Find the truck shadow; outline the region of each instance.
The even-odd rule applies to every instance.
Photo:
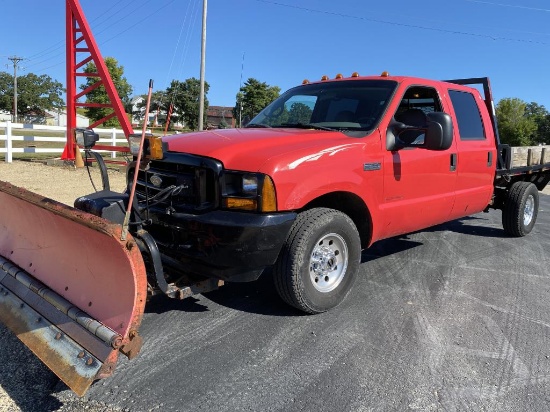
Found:
[[[434,233],[451,232],[460,234],[476,236],[488,238],[505,238],[510,237],[500,228],[487,226],[483,226],[483,222],[487,219],[473,216],[469,216],[460,219],[448,222],[415,232],[386,239],[375,242],[371,247],[363,251],[361,263],[365,263],[376,259],[385,257],[424,245],[423,241],[415,240],[413,236],[424,233]]]
[[[170,298],[164,295],[156,295],[148,300],[145,307],[145,313],[156,313],[158,314],[173,311],[181,311],[191,313],[197,313],[210,311],[208,307],[200,303],[200,300],[194,297],[190,297],[183,300],[175,299]]]
[[[159,314],[171,311],[179,311],[196,313],[216,310],[217,305],[245,312],[273,316],[295,316],[303,313],[285,304],[279,297],[275,289],[271,272],[267,270],[257,281],[244,283],[227,283],[218,290],[191,297],[180,301],[161,296],[156,297],[148,302],[145,309],[145,313],[155,313]]]
[[[484,225],[484,222],[488,222],[488,219],[477,216],[469,216],[465,217],[428,228],[414,233],[427,232],[432,233],[444,231],[449,231],[462,234],[493,238],[505,238],[509,237],[502,227],[497,227]]]
[[[271,316],[307,316],[302,312],[287,305],[278,295],[275,289],[271,271],[266,271],[257,281],[246,283],[227,283],[218,290],[202,294],[207,299],[190,297],[182,301],[170,299],[163,296],[154,297],[146,305],[146,313],[163,313],[171,311],[200,312],[215,310],[214,305],[210,306],[208,301],[212,301],[216,305],[246,312]],[[414,239],[414,235],[420,233],[439,233],[448,231],[461,234],[497,238],[507,237],[502,229],[491,227],[484,225],[485,219],[477,217],[466,217],[439,225],[410,234],[378,241],[362,253],[361,263],[369,262],[424,245],[423,241]]]

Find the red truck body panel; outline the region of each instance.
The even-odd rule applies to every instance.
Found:
[[[300,210],[310,202],[326,194],[341,192],[359,196],[369,210],[371,226],[371,242],[420,229],[484,210],[492,197],[496,163],[496,147],[490,119],[483,100],[476,89],[450,83],[407,77],[366,77],[330,80],[336,82],[374,79],[397,82],[398,86],[376,129],[361,138],[351,137],[340,131],[327,131],[287,128],[270,128],[228,129],[172,136],[164,139],[170,151],[181,152],[210,157],[221,161],[226,169],[265,173],[273,178],[277,193],[277,205],[279,211]],[[454,136],[452,145],[448,150],[435,151],[418,148],[391,151],[386,149],[386,133],[404,95],[412,87],[429,88],[435,90],[443,111],[451,115],[453,119]],[[461,140],[454,110],[448,90],[464,92],[474,95],[485,130],[485,138],[481,140]],[[455,168],[450,167],[455,155]]]

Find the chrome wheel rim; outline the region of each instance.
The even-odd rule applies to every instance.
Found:
[[[528,226],[531,222],[533,218],[534,214],[535,204],[534,197],[531,195],[527,198],[524,209],[523,222],[524,226]]]
[[[309,272],[311,281],[315,289],[323,293],[327,293],[338,287],[344,278],[348,265],[349,255],[347,245],[344,239],[339,234],[331,233],[324,236],[318,240],[310,256],[309,265]]]

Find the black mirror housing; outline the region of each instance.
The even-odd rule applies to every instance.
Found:
[[[446,150],[451,147],[453,139],[453,128],[452,119],[449,114],[441,112],[434,112],[426,114],[428,120],[424,144],[421,146],[429,150]]]
[[[408,148],[421,148],[429,150],[446,150],[451,147],[453,139],[453,130],[452,119],[450,115],[442,112],[431,112],[426,114],[426,124],[423,126],[410,126],[392,119],[387,130],[386,141],[386,149],[392,151]],[[416,143],[405,143],[399,137],[400,133],[414,131],[425,133],[424,142],[420,144]]]

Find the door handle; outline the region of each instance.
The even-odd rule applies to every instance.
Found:
[[[492,166],[493,158],[493,154],[492,152],[488,152],[488,157],[487,166],[490,167]]]
[[[456,171],[457,161],[457,155],[458,154],[454,153],[450,155],[450,171]]]

